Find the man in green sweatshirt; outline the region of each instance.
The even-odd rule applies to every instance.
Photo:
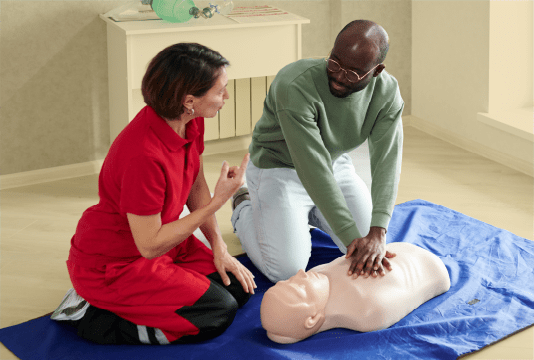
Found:
[[[401,167],[403,134],[401,117],[404,105],[396,79],[385,71],[384,61],[389,47],[388,35],[382,27],[372,21],[358,20],[349,23],[338,35],[328,59],[303,59],[290,64],[280,70],[272,83],[266,98],[262,116],[256,124],[249,149],[251,156],[246,172],[247,188],[242,188],[234,195],[232,223],[244,249],[256,267],[273,282],[287,279],[306,267],[311,253],[310,223],[328,233],[342,252],[353,259],[347,275],[377,276],[386,274],[385,269],[392,269],[387,258],[395,255],[385,252],[386,234],[396,198]],[[348,153],[362,144],[368,139],[371,167],[372,185],[370,194],[365,184],[357,175]]]

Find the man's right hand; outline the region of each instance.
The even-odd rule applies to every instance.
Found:
[[[361,275],[377,277],[378,275],[385,276],[384,267],[391,272],[391,266],[388,259],[396,255],[386,251],[386,229],[378,227],[371,227],[368,235],[362,238],[355,239],[352,243],[347,246],[346,258],[352,258],[352,262],[349,268],[348,275],[352,275],[356,278]]]

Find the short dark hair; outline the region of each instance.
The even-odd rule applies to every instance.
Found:
[[[170,46],[159,52],[151,61],[143,78],[141,89],[145,103],[153,108],[159,116],[169,119],[177,119],[185,110],[182,103],[185,96],[189,94],[198,97],[204,96],[215,83],[220,73],[221,67],[229,65],[229,61],[218,52],[197,43],[179,43]]]
[[[360,20],[362,19],[352,21],[345,26],[339,33],[336,38],[340,36],[344,32],[349,29],[364,29],[373,28],[376,42],[379,48],[379,52],[378,56],[376,60],[376,64],[382,63],[385,59],[389,49],[389,38],[387,34],[383,28],[379,25],[369,20]]]

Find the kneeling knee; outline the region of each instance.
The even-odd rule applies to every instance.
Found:
[[[242,285],[236,277],[232,273],[228,272],[226,273],[230,280],[230,284],[227,286],[223,284],[223,281],[218,271],[207,276],[210,280],[215,281],[224,289],[228,291],[236,300],[239,308],[240,308],[247,303],[251,295],[251,294],[245,292]]]
[[[212,338],[221,334],[230,326],[234,319],[238,308],[238,303],[234,297],[220,285],[212,281],[207,291],[191,306],[185,306],[175,311],[179,315],[186,319],[199,329],[199,334],[190,337],[186,336],[182,340],[187,342],[192,341],[200,341]]]
[[[300,269],[304,269],[307,264],[301,265],[303,264],[287,264],[271,270],[268,274],[265,274],[271,281],[275,283],[279,281],[289,280],[288,279],[296,274]]]

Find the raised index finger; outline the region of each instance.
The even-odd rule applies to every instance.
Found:
[[[250,153],[247,153],[243,159],[242,164],[241,162],[240,170],[244,172],[246,170],[248,162],[249,162],[250,157]]]
[[[222,165],[221,172],[221,176],[225,175],[227,176],[229,169],[229,165],[227,161],[225,160]]]

